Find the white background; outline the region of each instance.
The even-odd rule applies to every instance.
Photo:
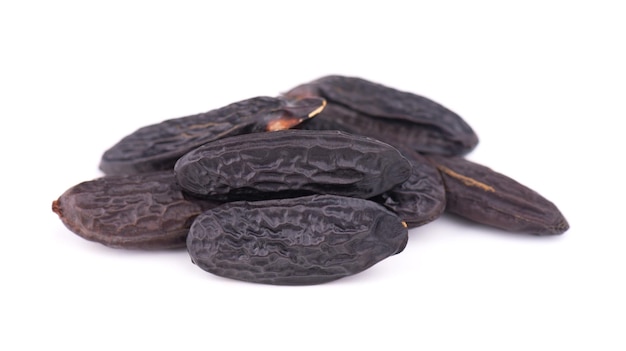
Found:
[[[324,349],[445,350],[626,350],[626,317],[624,198],[624,120],[626,116],[626,14],[617,1],[457,2],[362,1],[347,5],[339,1],[279,2],[265,0],[252,2],[165,2],[3,1],[0,6],[0,81],[2,221],[0,312],[0,350],[57,349],[69,350],[224,349],[320,350]],[[411,232],[406,250],[363,273],[328,284],[305,287],[277,287],[238,282],[212,276],[191,264],[186,252],[141,252],[116,250],[86,241],[68,231],[50,209],[52,201],[73,184],[100,176],[97,166],[102,152],[138,127],[170,118],[202,112],[257,95],[275,95],[295,85],[330,73],[358,76],[432,98],[465,117],[482,141],[469,158],[510,176],[536,190],[557,204],[572,225],[564,236],[544,238],[508,234],[447,216]]]

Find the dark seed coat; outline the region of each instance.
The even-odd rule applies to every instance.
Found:
[[[351,135],[337,131],[284,130],[271,133],[260,133],[231,137],[206,144],[186,154],[174,165],[178,182],[187,192],[220,200],[256,200],[283,197],[291,197],[314,194],[331,194],[367,198],[378,195],[405,181],[410,176],[411,164],[396,149],[382,142],[366,137]]]
[[[382,204],[397,214],[402,220],[406,222],[409,228],[413,228],[418,227],[433,221],[441,216],[445,209],[446,199],[443,181],[436,167],[431,164],[425,157],[411,150],[405,150],[401,152],[410,162],[412,166],[412,171],[410,177],[404,182],[377,197],[372,200]]]
[[[165,249],[185,247],[185,241],[192,220],[203,211],[215,207],[218,203],[190,197],[184,194],[176,182],[172,171],[122,176],[105,176],[94,180],[81,183],[69,189],[52,203],[52,208],[69,230],[88,240],[94,241],[110,247],[130,249]]]
[[[446,190],[447,206],[445,210],[476,222],[514,232],[522,232],[539,235],[551,235],[563,233],[569,229],[569,225],[565,218],[554,204],[533,190],[502,174],[496,172],[489,168],[459,157],[428,156],[428,158],[435,164],[442,174]]]
[[[319,113],[326,104],[322,98],[291,98],[255,97],[204,113],[168,120],[141,128],[125,137],[104,153],[99,167],[107,174],[132,174],[172,169],[177,159],[189,151],[205,143],[234,135],[288,129]]]
[[[315,119],[302,126],[308,129],[331,129],[340,130],[359,135],[369,136],[398,147],[407,146],[418,152],[448,155],[457,155],[466,154],[478,144],[478,137],[469,125],[458,115],[440,104],[422,96],[388,87],[359,78],[339,76],[327,76],[288,91],[284,96],[301,97],[322,97],[327,100],[327,108]]]
[[[217,207],[198,216],[191,227],[187,242],[188,250],[193,262],[205,271],[224,277],[257,283],[287,285],[303,285],[324,283],[361,272],[382,260],[403,250],[408,240],[408,231],[397,216],[376,203],[366,200],[328,195],[317,195],[306,197],[250,202],[234,202]]]

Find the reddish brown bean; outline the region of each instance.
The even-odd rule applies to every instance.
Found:
[[[192,221],[202,211],[215,207],[219,203],[193,198],[183,193],[175,181],[173,171],[121,176],[107,176],[81,183],[69,189],[52,203],[52,209],[72,232],[88,240],[97,242],[110,247],[130,249],[167,249],[184,247],[187,234]]]

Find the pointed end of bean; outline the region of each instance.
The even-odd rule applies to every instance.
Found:
[[[62,212],[59,199],[52,201],[52,211],[62,218],[63,216],[63,212]]]
[[[566,219],[562,216],[561,216],[555,224],[546,228],[546,232],[542,234],[545,235],[559,235],[565,233],[570,228],[569,224]]]

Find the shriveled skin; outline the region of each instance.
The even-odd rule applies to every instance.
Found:
[[[402,221],[394,214],[372,201],[329,195],[317,195],[305,197],[251,202],[234,202],[217,207],[198,216],[191,227],[187,242],[188,250],[193,262],[205,271],[224,277],[258,283],[284,285],[307,285],[324,283],[361,272],[388,257],[402,251],[408,240],[408,232]]]
[[[193,219],[203,211],[216,206],[220,203],[190,197],[184,194],[176,183],[173,171],[160,172],[122,176],[105,176],[94,180],[81,183],[69,189],[52,203],[52,208],[59,216],[68,229],[87,240],[94,241],[113,248],[136,249],[165,249],[185,247],[186,236]]]
[[[220,200],[249,200],[299,196],[314,194],[331,194],[367,198],[378,195],[405,181],[410,176],[411,164],[395,148],[377,140],[336,131],[285,130],[271,133],[261,133],[231,137],[206,144],[188,153],[177,162],[175,168],[178,183],[188,192]]]
[[[437,168],[433,165],[423,156],[413,151],[404,149],[406,150],[401,150],[404,156],[411,162],[412,168],[411,176],[404,182],[379,196],[372,199],[383,205],[391,210],[407,223],[409,228],[415,228],[431,222],[441,216],[445,209],[446,200],[446,196],[442,178]]]
[[[445,157],[429,155],[428,159],[436,165],[442,175],[445,184],[447,204],[445,210],[473,221],[513,232],[520,232],[538,235],[550,235],[561,234],[569,229],[569,225],[565,218],[554,204],[533,190],[502,174],[496,172],[487,167],[483,166],[460,157]]]
[[[394,145],[409,145],[417,152],[450,155],[459,155],[468,153],[478,144],[478,137],[472,129],[460,116],[434,101],[415,94],[401,91],[359,78],[339,76],[327,76],[297,87],[283,94],[290,97],[322,97],[327,100],[328,106],[307,128],[337,129],[360,135],[366,135]]]
[[[257,97],[241,101],[204,113],[168,120],[141,128],[121,140],[103,154],[100,165],[101,170],[108,174],[133,174],[172,169],[177,159],[187,152],[205,143],[234,135],[288,129],[317,114],[325,107],[325,101],[320,98],[290,98]]]

